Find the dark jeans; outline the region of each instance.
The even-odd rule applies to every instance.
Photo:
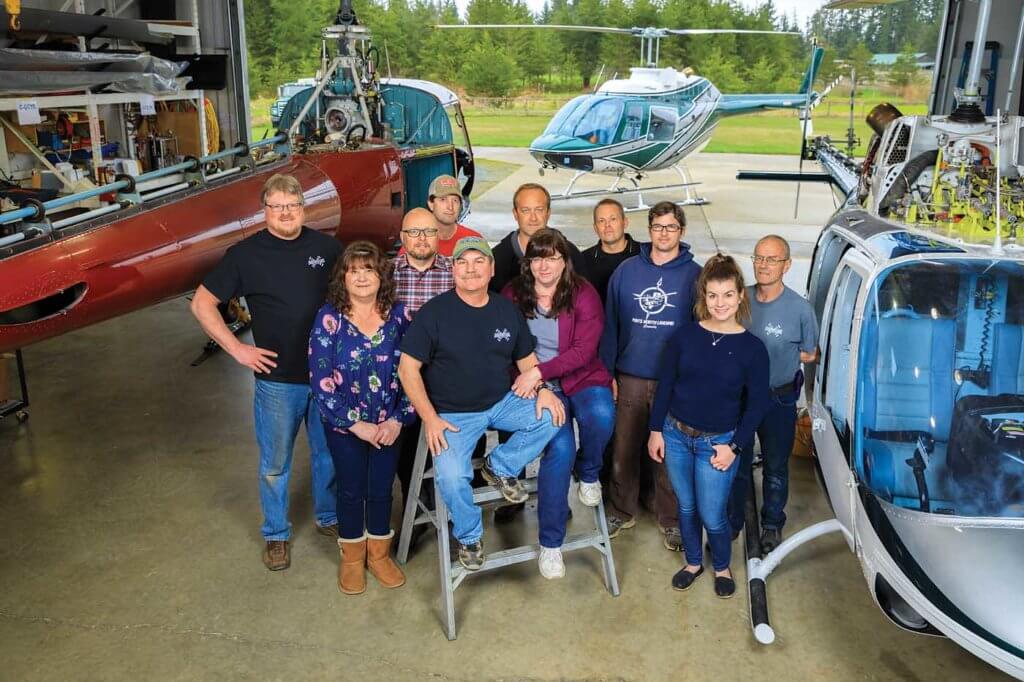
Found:
[[[612,455],[612,464],[607,509],[608,513],[626,521],[636,516],[643,491],[643,483],[648,482],[653,487],[654,509],[659,525],[663,528],[672,528],[678,526],[678,504],[664,465],[653,461],[646,452],[649,434],[648,423],[657,381],[621,374],[617,374],[618,396],[616,408]]]
[[[728,444],[732,438],[734,431],[709,436],[689,436],[678,429],[673,418],[669,417],[664,423],[663,434],[665,445],[665,465],[679,501],[680,530],[687,564],[696,566],[702,563],[701,527],[705,528],[711,550],[714,570],[721,571],[729,567],[731,559],[731,538],[727,509],[731,487],[739,464],[737,457],[725,472],[717,470],[710,463],[716,445]]]
[[[397,443],[377,449],[352,434],[338,433],[327,427],[326,432],[327,441],[334,464],[337,484],[337,499],[339,536],[344,539],[358,539],[366,533],[377,536],[387,536],[391,530],[392,487],[395,476],[399,448]]]
[[[786,520],[784,511],[788,498],[789,477],[788,466],[795,439],[796,413],[796,395],[773,396],[769,411],[757,429],[757,434],[761,447],[763,467],[763,504],[761,508],[761,523],[764,528],[782,530]],[[743,528],[745,506],[750,479],[752,475],[753,445],[741,450],[739,468],[732,488],[729,505],[729,517],[732,530],[736,534]]]
[[[566,411],[566,421],[548,444],[541,459],[538,477],[538,512],[539,540],[542,547],[561,548],[566,532],[569,510],[567,495],[574,463],[581,481],[597,482],[605,448],[610,438],[614,420],[614,405],[610,388],[595,386],[581,391],[570,397],[558,392]],[[574,420],[579,426],[582,457],[577,459],[576,435],[573,425]]]

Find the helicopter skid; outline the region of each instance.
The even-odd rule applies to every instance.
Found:
[[[682,182],[651,186],[640,186],[638,181],[632,177],[626,178],[634,185],[630,187],[622,187],[618,186],[624,176],[618,176],[609,188],[575,191],[574,187],[577,181],[591,171],[577,171],[563,193],[551,195],[551,200],[556,201],[576,199],[591,197],[612,197],[632,193],[637,195],[636,205],[624,207],[627,212],[647,210],[651,207],[644,201],[643,192],[685,189],[685,197],[677,200],[669,199],[674,203],[681,206],[702,205],[710,203],[706,198],[694,195],[690,188],[702,183],[688,180],[680,169],[675,168],[683,180]]]

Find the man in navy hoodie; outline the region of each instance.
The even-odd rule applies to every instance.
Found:
[[[654,487],[654,508],[666,548],[676,552],[682,549],[678,520],[678,505],[663,464],[656,463],[647,456],[645,446],[649,435],[647,425],[657,382],[657,371],[662,350],[670,337],[682,325],[693,321],[693,290],[702,267],[694,262],[688,245],[680,241],[685,233],[686,220],[682,208],[671,202],[660,202],[650,209],[648,217],[651,243],[641,245],[639,254],[624,261],[613,273],[608,285],[605,326],[600,351],[602,360],[615,377],[616,420],[612,451],[612,466],[607,508],[610,536],[634,526],[644,482]]]

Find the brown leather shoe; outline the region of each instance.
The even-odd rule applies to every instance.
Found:
[[[354,595],[363,593],[366,588],[366,581],[365,570],[367,551],[367,542],[365,536],[356,540],[338,539],[338,544],[340,551],[340,560],[338,574],[338,587],[343,594]]]
[[[267,541],[265,547],[263,554],[263,562],[267,569],[274,571],[284,570],[290,567],[290,549],[288,541]]]
[[[386,536],[379,536],[367,535],[367,569],[378,581],[384,588],[396,588],[405,584],[406,580],[404,574],[390,556],[390,549],[394,533],[393,531]]]
[[[317,532],[325,536],[335,539],[339,538],[338,531],[338,526],[336,523],[328,526],[324,526],[316,525]]]

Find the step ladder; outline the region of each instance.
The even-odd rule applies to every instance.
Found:
[[[451,558],[449,527],[449,513],[436,482],[433,469],[425,470],[430,455],[423,431],[420,438],[413,467],[408,497],[405,506],[396,560],[403,565],[407,563],[414,526],[431,523],[437,533],[442,605],[445,617],[446,636],[450,642],[456,639],[454,593],[469,574],[480,574],[507,566],[537,559],[541,550],[538,543],[487,553],[483,567],[477,571],[466,571],[458,561]],[[606,589],[616,598],[620,593],[603,504],[600,504],[593,508],[595,527],[589,532],[567,535],[561,548],[563,553],[586,548],[595,549],[602,554],[603,578]],[[495,487],[487,485],[473,489],[473,499],[477,505],[505,500]],[[434,489],[435,510],[431,510],[419,497],[424,479],[431,479]],[[537,478],[529,478],[523,483],[531,497],[537,493]],[[482,465],[482,460],[475,460],[473,465],[476,470]]]

